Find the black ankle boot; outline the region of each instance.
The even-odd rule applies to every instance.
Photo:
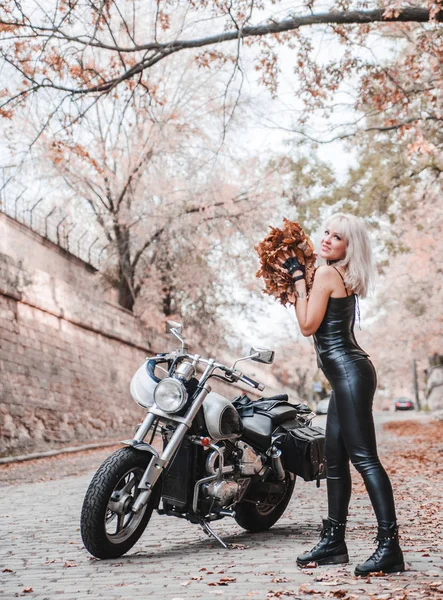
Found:
[[[305,566],[314,561],[317,565],[336,564],[348,563],[349,559],[346,544],[344,540],[346,523],[337,523],[337,521],[331,519],[323,520],[323,528],[320,535],[320,540],[312,550],[297,557],[296,561],[299,566]]]
[[[403,554],[399,544],[398,528],[395,522],[388,526],[378,527],[378,534],[376,538],[378,545],[377,549],[367,561],[357,566],[355,570],[355,575],[360,576],[367,575],[374,572],[392,573],[397,572],[401,572],[405,570]]]

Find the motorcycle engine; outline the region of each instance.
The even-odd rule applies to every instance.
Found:
[[[264,466],[265,458],[255,452],[251,446],[242,441],[238,441],[236,445],[239,450],[241,456],[239,462],[240,471],[241,475],[246,476],[250,476],[258,474],[262,470]]]
[[[219,451],[213,451],[208,454],[206,461],[206,473],[209,475],[217,475],[219,472],[220,462],[220,455],[222,455],[223,464],[226,469],[226,479],[222,479],[218,478],[213,481],[204,484],[202,487],[204,495],[215,500],[216,505],[226,507],[237,501],[244,491],[248,484],[248,480],[242,478],[246,477],[250,477],[257,474],[263,469],[266,458],[256,453],[252,447],[242,441],[236,441],[234,442],[225,440],[223,445],[219,445]]]
[[[223,465],[234,465],[235,472],[243,476],[252,476],[257,474],[263,469],[265,461],[265,457],[256,453],[252,447],[242,441],[230,442],[232,441],[225,441],[223,446],[219,446],[219,451],[215,451],[210,452],[206,460],[206,471],[208,475],[214,475],[219,473],[219,466],[220,454],[223,454]]]
[[[242,486],[235,481],[219,480],[204,484],[203,489],[205,495],[216,500],[217,505],[226,507],[233,503],[237,498],[240,490]]]

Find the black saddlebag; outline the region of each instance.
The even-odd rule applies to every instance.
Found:
[[[282,432],[275,444],[282,452],[282,461],[284,468],[303,478],[306,481],[310,481],[322,479],[326,477],[326,469],[324,453],[325,437],[325,433],[322,428],[313,426],[304,426],[296,428],[286,428],[284,423],[281,427]]]

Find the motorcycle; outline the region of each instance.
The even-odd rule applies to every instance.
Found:
[[[264,385],[243,374],[236,367],[239,362],[248,359],[266,364],[274,362],[274,352],[265,348],[251,348],[249,355],[239,359],[230,367],[186,352],[180,323],[168,322],[168,329],[181,343],[180,349],[148,358],[135,374],[130,385],[131,394],[136,402],[147,410],[146,417],[136,429],[133,439],[123,441],[124,446],[109,456],[95,474],[86,492],[81,513],[81,534],[85,547],[93,556],[103,559],[120,557],[131,549],[143,533],[155,509],[161,515],[180,517],[201,526],[205,532],[227,547],[211,526],[211,522],[230,517],[250,533],[267,530],[279,520],[291,499],[297,474],[310,481],[324,477],[324,459],[323,454],[324,432],[310,423],[314,415],[305,404],[289,404],[287,394],[253,401],[244,393],[232,401],[211,389],[207,383],[213,377],[230,384],[241,382],[263,392]],[[158,450],[152,445],[159,439],[158,432],[161,436],[162,449]]]

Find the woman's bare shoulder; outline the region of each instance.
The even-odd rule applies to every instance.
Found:
[[[332,266],[328,265],[322,265],[318,267],[317,268],[315,272],[315,278],[317,279],[321,279],[322,281],[326,281],[330,279],[332,277],[334,277],[335,270]]]
[[[327,265],[322,265],[317,268],[315,272],[314,283],[314,287],[318,289],[320,287],[328,291],[332,291],[335,287],[334,274],[334,270],[331,266]]]

